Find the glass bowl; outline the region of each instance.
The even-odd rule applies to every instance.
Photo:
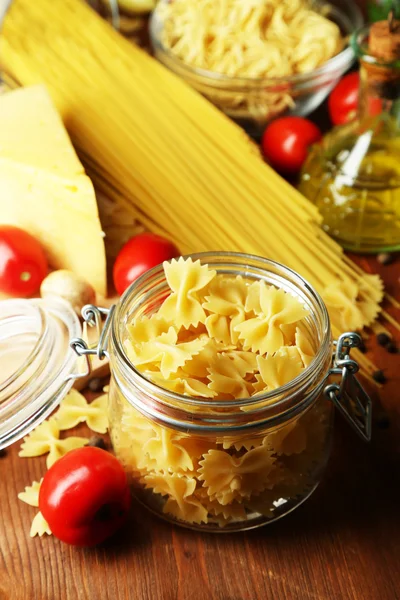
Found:
[[[348,43],[341,52],[316,69],[308,73],[278,78],[247,78],[230,76],[211,71],[190,66],[174,55],[162,42],[163,18],[158,7],[169,0],[161,0],[153,13],[150,22],[150,35],[154,53],[157,59],[192,86],[226,114],[243,127],[252,135],[259,136],[269,121],[283,114],[306,116],[320,105],[341,77],[350,67],[354,61],[354,52]],[[326,7],[325,15],[338,24],[343,34],[349,38],[351,33],[363,25],[363,17],[357,5],[351,0],[332,0]]]

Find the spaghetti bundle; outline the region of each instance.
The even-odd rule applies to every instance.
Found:
[[[380,278],[360,272],[344,255],[341,248],[323,232],[320,226],[321,219],[317,209],[262,161],[254,145],[243,131],[191,88],[148,55],[125,40],[80,0],[63,0],[62,4],[49,0],[14,0],[4,23],[0,46],[0,55],[3,67],[9,77],[24,85],[42,82],[46,84],[62,116],[74,143],[95,185],[109,200],[147,228],[171,238],[183,253],[213,250],[241,251],[267,257],[287,265],[307,279],[323,296],[329,310],[335,333],[362,328],[372,323],[379,313],[383,292]]]

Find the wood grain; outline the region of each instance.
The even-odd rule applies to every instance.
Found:
[[[341,419],[337,418],[332,456],[322,483],[312,497],[301,507],[283,520],[264,528],[241,534],[202,534],[169,525],[135,504],[126,527],[103,546],[89,550],[72,548],[51,537],[30,539],[29,528],[36,510],[18,501],[16,495],[34,480],[39,480],[45,471],[45,458],[21,459],[17,456],[19,444],[15,444],[0,461],[0,600],[395,600],[400,599],[400,434],[400,355],[391,355],[378,348],[373,337],[367,343],[370,354],[389,379],[374,398],[373,442],[368,445],[362,443]],[[389,293],[400,298],[400,261],[384,268],[372,258],[356,258],[363,268],[382,275]],[[89,434],[84,425],[76,429],[80,435]]]
[[[399,515],[400,475],[400,355],[391,355],[376,347],[372,338],[367,342],[379,366],[385,369],[389,381],[380,390],[381,403],[375,392],[373,442],[364,445],[338,416],[332,456],[322,483],[313,496],[293,514],[264,528],[241,534],[203,534],[172,526],[149,514],[135,503],[126,528],[100,548],[88,550],[69,547],[50,537],[30,539],[29,528],[36,509],[17,501],[17,493],[45,473],[45,458],[22,459],[17,456],[19,444],[15,444],[0,461],[0,600],[270,600],[400,600],[400,520]],[[400,262],[383,268],[373,259],[359,259],[371,271],[380,271],[392,293],[399,297]],[[84,425],[76,429],[82,435],[89,433]]]

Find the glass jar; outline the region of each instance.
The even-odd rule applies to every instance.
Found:
[[[60,299],[11,299],[0,301],[0,450],[25,436],[54,410],[72,385],[78,365],[77,357],[69,347],[69,340],[80,335],[82,331],[78,317],[68,303]]]
[[[81,340],[72,341],[78,354],[107,355],[110,360],[111,378],[109,394],[110,433],[114,451],[126,468],[136,498],[152,511],[166,519],[194,529],[217,531],[228,531],[254,528],[282,517],[301,504],[318,485],[330,453],[334,402],[354,422],[365,437],[369,437],[370,405],[358,383],[354,398],[349,403],[348,390],[354,391],[356,364],[349,359],[349,347],[355,343],[350,333],[340,341],[336,354],[336,369],[331,370],[333,345],[328,314],[322,299],[308,283],[291,270],[271,261],[252,256],[233,253],[203,253],[191,257],[227,276],[241,275],[246,281],[263,280],[296,296],[310,310],[304,326],[317,354],[312,362],[298,377],[281,388],[246,399],[226,401],[203,400],[170,392],[147,380],[130,362],[124,351],[128,323],[132,318],[155,313],[169,291],[162,266],[152,269],[133,284],[109,313],[96,349],[87,349]],[[98,308],[89,306],[83,310],[88,322],[95,324],[101,314]],[[341,384],[325,385],[331,372],[345,375]],[[353,415],[347,414],[354,402],[358,405]],[[346,402],[340,402],[344,393]]]

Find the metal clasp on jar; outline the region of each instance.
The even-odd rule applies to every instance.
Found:
[[[324,390],[325,396],[334,403],[336,407],[361,438],[365,441],[370,441],[371,437],[372,407],[371,399],[355,376],[359,369],[358,363],[349,357],[351,349],[360,346],[362,342],[361,338],[357,333],[351,332],[346,332],[340,336],[338,340],[333,343],[336,345],[336,350],[333,356],[333,366],[330,370],[328,375],[341,375],[341,379],[340,383],[332,383],[326,386]]]
[[[362,342],[361,337],[355,332],[346,332],[340,336],[338,340],[334,342],[336,349],[332,359],[332,367],[327,374],[327,378],[331,375],[341,376],[340,382],[328,384],[324,389],[324,395],[331,401],[364,441],[370,441],[371,435],[372,401],[355,376],[359,369],[358,363],[349,357],[351,349],[360,346]],[[88,343],[81,338],[75,338],[70,342],[70,346],[78,356],[86,358],[86,372],[71,374],[68,379],[77,379],[88,376],[91,370],[90,356],[96,356],[101,360],[108,356],[107,346],[115,305],[108,309],[103,308],[92,305],[86,305],[82,310],[82,316],[88,325],[97,327],[99,340],[97,346],[89,347]],[[102,326],[103,317],[107,318]]]
[[[91,367],[90,356],[97,356],[99,360],[103,360],[104,358],[108,358],[107,346],[113,315],[116,307],[113,305],[108,309],[91,305],[85,305],[82,310],[82,316],[84,320],[89,326],[96,327],[98,334],[98,342],[96,346],[90,347],[88,343],[82,338],[73,338],[70,342],[70,346],[75,353],[80,357],[84,357],[86,361],[86,371],[69,375],[67,379],[75,380],[86,377],[91,374]],[[103,317],[105,317],[105,321],[103,325]]]

